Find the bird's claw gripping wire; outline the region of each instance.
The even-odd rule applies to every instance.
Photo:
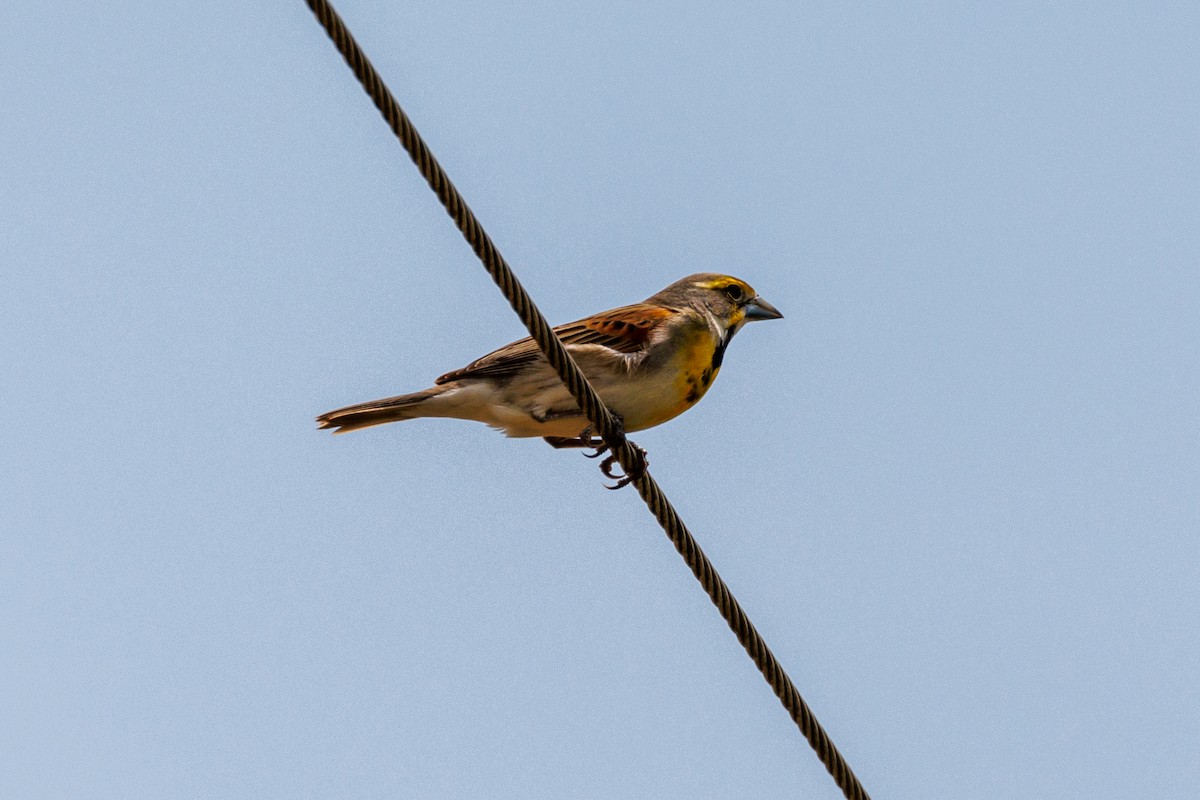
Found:
[[[587,448],[591,451],[583,453],[584,457],[595,459],[603,455],[608,454],[599,465],[602,473],[615,483],[604,487],[611,490],[619,489],[639,479],[646,474],[648,462],[646,450],[625,438],[623,420],[619,415],[613,414],[615,425],[614,438],[620,443],[614,451],[604,439],[593,435],[593,427],[589,425],[575,437],[543,437],[547,443],[556,448]],[[633,458],[633,469],[626,473],[615,472],[615,467],[622,466],[617,453],[623,449],[624,445],[628,445]]]
[[[625,438],[623,418],[618,414],[612,413],[616,428],[615,435],[620,442],[628,445],[634,456],[634,465],[632,470],[626,473],[614,473],[614,467],[620,465],[617,451],[610,448],[606,442],[592,438],[592,425],[585,428],[580,435],[581,441],[592,442],[593,452],[583,454],[589,458],[596,458],[606,453],[610,453],[600,464],[601,472],[616,483],[604,487],[611,490],[617,490],[641,478],[646,472],[648,462],[646,450]]]
[[[612,490],[617,490],[643,477],[646,473],[648,465],[647,453],[645,449],[627,440],[629,446],[634,455],[635,462],[634,467],[630,472],[623,474],[614,474],[613,469],[614,465],[620,466],[616,454],[612,453],[601,462],[600,468],[605,476],[615,481],[614,485],[606,485],[605,488]]]
[[[591,452],[582,453],[586,458],[595,459],[609,450],[608,446],[601,437],[592,437],[593,428],[589,425],[579,435],[580,440],[585,443],[583,446],[591,449]]]

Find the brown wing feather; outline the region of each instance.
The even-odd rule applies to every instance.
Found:
[[[659,306],[636,304],[605,312],[580,320],[555,327],[554,330],[565,345],[600,345],[621,353],[636,353],[648,345],[656,329],[672,316],[673,310]],[[543,357],[535,342],[527,337],[502,347],[462,368],[439,377],[435,383],[440,384],[469,377],[502,377],[510,375]]]

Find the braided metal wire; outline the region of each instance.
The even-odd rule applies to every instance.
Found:
[[[663,492],[655,480],[648,473],[633,481],[638,492],[776,695],[848,800],[870,800],[866,791],[795,686]]]
[[[871,800],[864,788],[698,544],[654,478],[646,471],[643,452],[627,441],[619,424],[598,396],[511,269],[332,6],[325,0],[305,0],[454,222],[592,424],[594,431],[606,442],[627,474],[636,476],[635,487],[680,554],[848,800]]]

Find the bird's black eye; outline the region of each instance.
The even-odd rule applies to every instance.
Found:
[[[745,296],[742,288],[735,284],[731,284],[723,288],[723,290],[732,301],[739,301]]]

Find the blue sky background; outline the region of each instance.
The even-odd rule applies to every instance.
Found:
[[[642,298],[691,271],[724,270],[747,280],[788,316],[739,335],[712,392],[686,416],[640,436],[658,478],[867,787],[877,798],[1192,797],[1200,778],[1200,320],[1200,7],[1193,3],[673,3],[438,4],[341,1],[343,16],[550,319],[560,322]],[[1,4],[0,324],[5,425],[0,492],[0,796],[28,798],[295,797],[839,797],[838,791],[635,494],[605,492],[593,461],[456,421],[418,421],[335,438],[315,430],[313,416],[340,405],[414,389],[523,332],[303,3],[17,3]]]

